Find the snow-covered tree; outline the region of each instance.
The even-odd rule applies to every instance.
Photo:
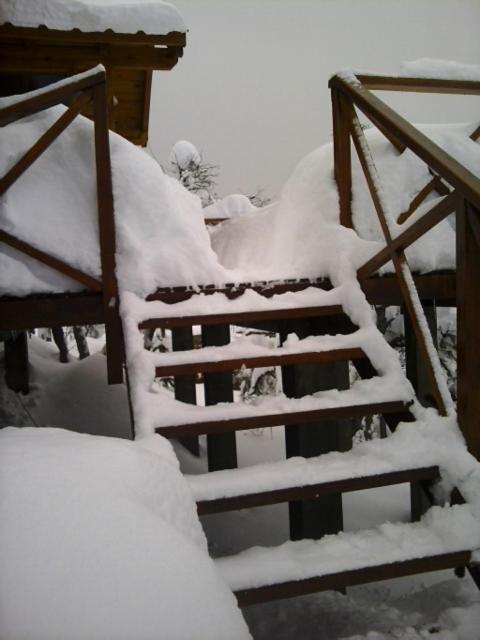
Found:
[[[178,179],[187,189],[200,197],[203,207],[207,206],[213,203],[217,198],[215,190],[216,186],[216,178],[218,175],[218,166],[205,162],[196,147],[191,143],[185,140],[179,140],[173,147],[170,153],[168,165],[165,172]]]

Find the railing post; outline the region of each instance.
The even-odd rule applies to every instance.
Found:
[[[469,451],[480,461],[480,296],[480,235],[477,231],[480,227],[480,211],[463,198],[459,197],[456,219],[457,253],[456,283],[457,291],[457,402],[459,426],[465,438]]]
[[[101,261],[103,298],[105,319],[108,379],[109,384],[123,383],[123,337],[119,311],[118,287],[115,271],[115,256],[116,246],[111,166],[109,140],[107,99],[105,82],[93,87],[95,146],[99,235]]]
[[[333,126],[334,158],[334,174],[339,195],[340,219],[340,224],[353,229],[351,205],[352,195],[351,152],[350,132],[347,120],[347,115],[346,110],[341,107],[346,98],[336,89],[332,87],[331,91]]]

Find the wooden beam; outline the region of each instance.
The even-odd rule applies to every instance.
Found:
[[[352,199],[351,147],[349,126],[347,120],[348,112],[345,108],[345,99],[339,91],[332,89],[331,95],[332,103],[333,130],[334,148],[334,174],[337,185],[339,200],[340,218],[340,222],[344,227],[353,228],[351,203]]]
[[[358,74],[357,78],[364,87],[370,90],[399,91],[406,92],[449,94],[474,95],[480,95],[480,82],[476,81],[449,79],[421,78],[416,77],[382,76],[363,74]]]
[[[174,31],[164,35],[148,34],[140,31],[135,33],[117,33],[110,29],[100,32],[84,32],[79,29],[65,30],[50,29],[44,26],[34,27],[18,27],[7,23],[0,26],[0,40],[9,41],[58,43],[85,44],[95,43],[104,44],[147,45],[158,45],[174,47],[186,47],[186,33],[176,32]]]
[[[46,253],[0,229],[0,241],[17,250],[33,258],[55,270],[95,291],[101,291],[102,285],[98,280],[61,260]]]
[[[86,70],[98,64],[103,64],[108,67],[116,67],[128,69],[170,70],[177,64],[180,53],[177,48],[160,48],[147,45],[137,46],[95,45],[87,46],[37,44],[32,48],[14,44],[1,44],[0,49],[0,70],[9,73],[28,73],[29,75],[45,73],[56,74],[71,74]]]
[[[4,126],[19,119],[39,112],[60,103],[68,97],[85,90],[92,89],[105,81],[105,72],[101,70],[94,74],[93,73],[81,79],[74,79],[70,82],[62,83],[56,83],[50,87],[40,90],[33,96],[22,99],[0,109],[0,126]]]
[[[471,551],[456,552],[418,558],[336,573],[295,581],[286,582],[237,591],[235,593],[239,606],[243,607],[275,600],[294,597],[324,590],[338,590],[352,585],[362,584],[433,571],[466,566],[470,561]]]
[[[81,111],[91,100],[91,94],[83,94],[72,103],[67,110],[30,148],[6,173],[0,180],[0,196],[34,163],[49,147],[60,134],[68,127]]]
[[[404,231],[394,238],[392,238],[390,243],[358,269],[357,274],[358,279],[361,281],[379,269],[379,268],[393,259],[393,253],[400,249],[404,250],[455,210],[457,198],[456,194],[454,193],[445,198],[433,207]]]

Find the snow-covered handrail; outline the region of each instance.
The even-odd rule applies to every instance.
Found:
[[[38,159],[89,103],[93,105],[99,238],[102,273],[101,281],[0,228],[0,241],[96,291],[102,292],[106,327],[109,382],[122,382],[121,326],[118,311],[118,289],[115,271],[115,231],[113,209],[113,198],[109,138],[105,68],[98,66],[93,69],[24,95],[0,98],[0,126],[6,126],[20,119],[66,101],[70,103],[66,110],[7,171],[0,179],[0,197],[4,194]]]
[[[329,84],[332,94],[335,166],[335,176],[339,193],[340,217],[342,224],[352,227],[351,202],[352,196],[351,140],[353,140],[386,241],[386,246],[357,270],[360,282],[389,260],[393,261],[400,288],[428,377],[437,408],[441,414],[449,413],[453,407],[442,376],[439,360],[405,253],[406,248],[451,213],[455,212],[457,220],[457,285],[458,419],[470,450],[480,459],[480,431],[477,426],[480,412],[480,399],[477,389],[480,372],[477,355],[480,345],[480,332],[478,328],[480,315],[480,179],[372,93],[370,89],[447,93],[480,94],[480,81],[454,78],[420,78],[359,75],[345,72],[332,77]],[[414,199],[407,210],[395,221],[391,215],[368,143],[361,127],[355,108],[359,108],[399,151],[409,149],[430,167],[433,178]],[[433,190],[444,198],[411,224],[401,226]],[[480,136],[480,126],[469,136],[476,141]]]

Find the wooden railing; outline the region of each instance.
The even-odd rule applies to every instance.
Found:
[[[65,101],[69,102],[68,108],[55,122],[0,179],[0,197],[4,194],[36,161],[73,121],[87,105],[91,104],[93,109],[99,242],[102,274],[101,281],[58,258],[1,229],[0,241],[50,267],[90,289],[102,292],[103,300],[107,347],[108,379],[111,384],[121,382],[123,378],[123,354],[121,326],[118,311],[118,290],[115,272],[115,235],[111,167],[109,146],[108,117],[105,77],[105,71],[100,67],[91,71],[51,85],[34,93],[5,100],[6,104],[0,108],[0,126],[3,127]]]
[[[457,261],[456,267],[457,297],[457,405],[458,421],[471,452],[480,460],[480,318],[480,180],[374,94],[372,90],[406,91],[457,94],[480,94],[480,82],[413,78],[398,78],[364,75],[356,76],[336,75],[330,81],[332,99],[334,142],[334,168],[339,194],[340,220],[343,225],[352,227],[352,188],[351,145],[352,141],[362,167],[386,243],[385,247],[358,269],[360,283],[391,259],[394,266],[406,310],[414,331],[420,356],[427,374],[436,407],[441,415],[447,415],[455,410],[443,376],[440,363],[405,252],[406,248],[451,213],[456,213]],[[394,220],[389,210],[368,142],[358,118],[356,109],[360,110],[401,153],[408,148],[427,164],[432,174],[432,179],[415,197],[406,211]],[[433,191],[444,197],[412,224],[402,230],[402,225]],[[480,136],[480,127],[470,137],[475,140]]]

